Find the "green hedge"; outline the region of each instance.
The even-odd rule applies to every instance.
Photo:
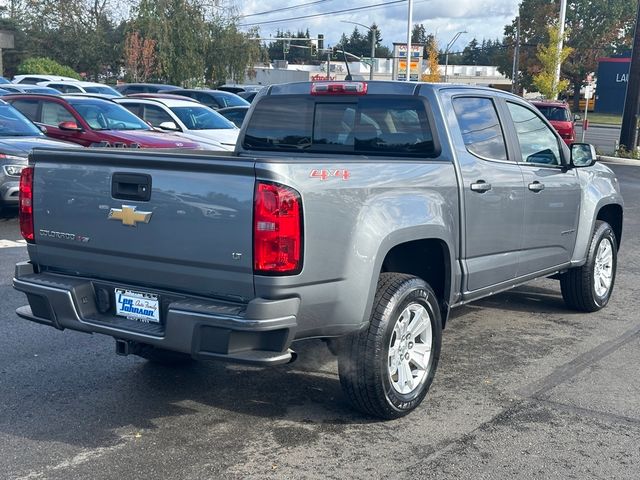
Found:
[[[77,79],[81,79],[80,75],[71,68],[60,64],[54,60],[46,57],[33,57],[25,60],[18,66],[17,71],[18,74],[34,74],[57,75],[69,77]]]

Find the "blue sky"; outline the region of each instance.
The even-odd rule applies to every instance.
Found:
[[[264,23],[259,25],[261,37],[274,36],[277,30],[303,31],[308,28],[312,37],[322,32],[325,36],[325,42],[331,45],[337,43],[342,32],[350,33],[355,26],[341,21],[352,21],[368,25],[375,22],[380,27],[384,44],[390,46],[394,42],[406,42],[408,4],[406,0],[397,2],[380,0],[307,0],[239,0],[236,4],[240,17],[240,24],[245,25],[278,20],[274,23]],[[429,33],[435,33],[440,47],[444,48],[457,32],[466,30],[451,51],[461,50],[472,38],[483,39],[502,38],[504,25],[511,22],[517,14],[518,0],[413,0],[413,23],[423,23]],[[332,13],[318,17],[298,19],[290,18],[331,12],[380,4],[386,4],[378,7],[340,13]]]

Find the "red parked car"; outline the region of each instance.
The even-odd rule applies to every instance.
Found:
[[[100,98],[66,95],[57,95],[15,94],[17,95],[6,95],[2,98],[11,104],[33,122],[46,127],[46,133],[49,137],[88,146],[148,148],[181,148],[194,149],[201,148],[201,144],[170,134],[156,131],[149,125],[134,115],[125,108],[109,100]]]
[[[561,101],[545,100],[540,100],[531,102],[547,119],[558,132],[567,145],[575,142],[575,120],[579,119],[579,116],[573,117],[567,103]]]

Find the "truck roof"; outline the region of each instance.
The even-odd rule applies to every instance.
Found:
[[[414,82],[392,81],[317,81],[315,82],[297,82],[282,84],[275,84],[265,88],[263,94],[268,95],[293,95],[310,94],[313,85],[326,84],[350,84],[355,85],[357,84],[366,85],[366,93],[380,95],[415,95],[426,89],[433,90],[440,90],[453,88],[474,91],[483,91],[490,92],[495,95],[514,95],[510,93],[488,87],[461,84],[441,83]]]

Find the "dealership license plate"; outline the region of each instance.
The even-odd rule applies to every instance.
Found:
[[[116,309],[116,314],[134,320],[146,323],[160,323],[159,303],[157,295],[139,292],[123,289],[115,289]]]

